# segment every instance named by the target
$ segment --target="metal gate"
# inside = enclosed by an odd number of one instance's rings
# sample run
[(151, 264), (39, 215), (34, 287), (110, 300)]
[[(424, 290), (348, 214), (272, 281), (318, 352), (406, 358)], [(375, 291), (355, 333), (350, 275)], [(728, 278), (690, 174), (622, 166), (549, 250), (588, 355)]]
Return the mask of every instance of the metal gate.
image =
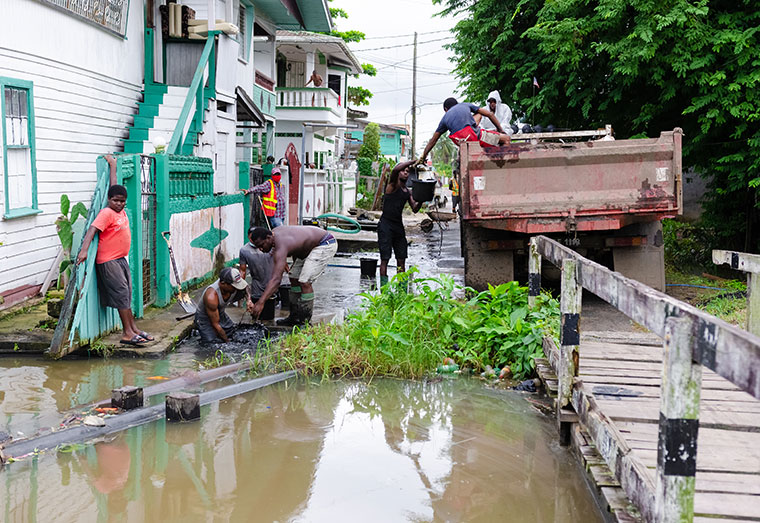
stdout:
[(156, 214), (155, 158), (140, 155), (141, 200), (142, 238), (142, 284), (143, 306), (147, 307), (155, 301), (157, 292), (156, 277), (156, 243), (157, 239)]
[[(250, 202), (250, 223), (252, 226), (263, 227), (267, 226), (261, 204), (260, 196), (252, 195)], [(256, 167), (250, 167), (250, 188), (264, 183), (265, 178), (263, 173), (263, 169)]]

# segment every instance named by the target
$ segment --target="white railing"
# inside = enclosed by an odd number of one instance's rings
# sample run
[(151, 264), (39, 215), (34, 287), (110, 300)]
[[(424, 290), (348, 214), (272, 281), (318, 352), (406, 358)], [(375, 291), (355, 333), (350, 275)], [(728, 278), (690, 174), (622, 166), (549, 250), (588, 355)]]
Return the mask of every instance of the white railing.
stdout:
[(326, 88), (315, 88), (305, 87), (303, 88), (278, 88), (276, 93), (277, 97), (277, 105), (281, 107), (305, 108), (314, 107), (330, 109), (341, 110), (343, 105), (337, 94), (332, 89)]
[(341, 169), (304, 169), (303, 217), (315, 217), (325, 213), (345, 214), (349, 207), (355, 206), (356, 190), (355, 178), (353, 173), (345, 172)]

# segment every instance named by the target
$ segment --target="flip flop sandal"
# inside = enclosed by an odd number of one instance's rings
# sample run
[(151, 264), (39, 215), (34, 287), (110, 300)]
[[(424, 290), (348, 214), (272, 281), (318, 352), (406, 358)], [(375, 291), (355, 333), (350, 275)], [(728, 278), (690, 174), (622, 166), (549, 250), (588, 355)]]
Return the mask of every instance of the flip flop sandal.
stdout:
[(121, 339), (120, 342), (121, 344), (133, 346), (140, 346), (148, 342), (146, 340), (137, 334), (130, 339), (129, 340)]
[(156, 339), (151, 335), (146, 332), (142, 331), (138, 333), (140, 337), (149, 342), (153, 341)]

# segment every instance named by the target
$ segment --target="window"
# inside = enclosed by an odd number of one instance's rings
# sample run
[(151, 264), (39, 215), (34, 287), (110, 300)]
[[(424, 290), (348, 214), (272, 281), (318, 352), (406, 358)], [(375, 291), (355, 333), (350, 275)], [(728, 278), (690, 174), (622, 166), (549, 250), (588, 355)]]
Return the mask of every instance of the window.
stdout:
[(238, 57), (243, 60), (248, 60), (250, 56), (251, 38), (253, 34), (252, 28), (254, 19), (254, 14), (253, 9), (249, 5), (242, 1), (241, 1), (238, 8), (237, 25), (239, 31), (237, 38), (239, 45), (239, 53)]
[(0, 77), (0, 111), (2, 135), (2, 159), (4, 190), (4, 211), (3, 215), (5, 219), (39, 213), (37, 205), (34, 117), (33, 104), (33, 86), (32, 82)]

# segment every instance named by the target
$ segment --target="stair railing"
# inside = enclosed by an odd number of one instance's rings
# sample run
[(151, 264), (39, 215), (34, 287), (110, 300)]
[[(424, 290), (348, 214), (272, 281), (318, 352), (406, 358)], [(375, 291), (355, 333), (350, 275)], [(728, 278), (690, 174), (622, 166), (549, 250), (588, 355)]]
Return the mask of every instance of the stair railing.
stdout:
[[(167, 149), (168, 154), (178, 154), (192, 124), (196, 123), (196, 129), (202, 129), (205, 97), (211, 95), (215, 89), (216, 66), (215, 53), (215, 37), (220, 31), (209, 31), (208, 38), (201, 55), (178, 120), (171, 139)], [(195, 111), (191, 119), (190, 115), (193, 110)]]

